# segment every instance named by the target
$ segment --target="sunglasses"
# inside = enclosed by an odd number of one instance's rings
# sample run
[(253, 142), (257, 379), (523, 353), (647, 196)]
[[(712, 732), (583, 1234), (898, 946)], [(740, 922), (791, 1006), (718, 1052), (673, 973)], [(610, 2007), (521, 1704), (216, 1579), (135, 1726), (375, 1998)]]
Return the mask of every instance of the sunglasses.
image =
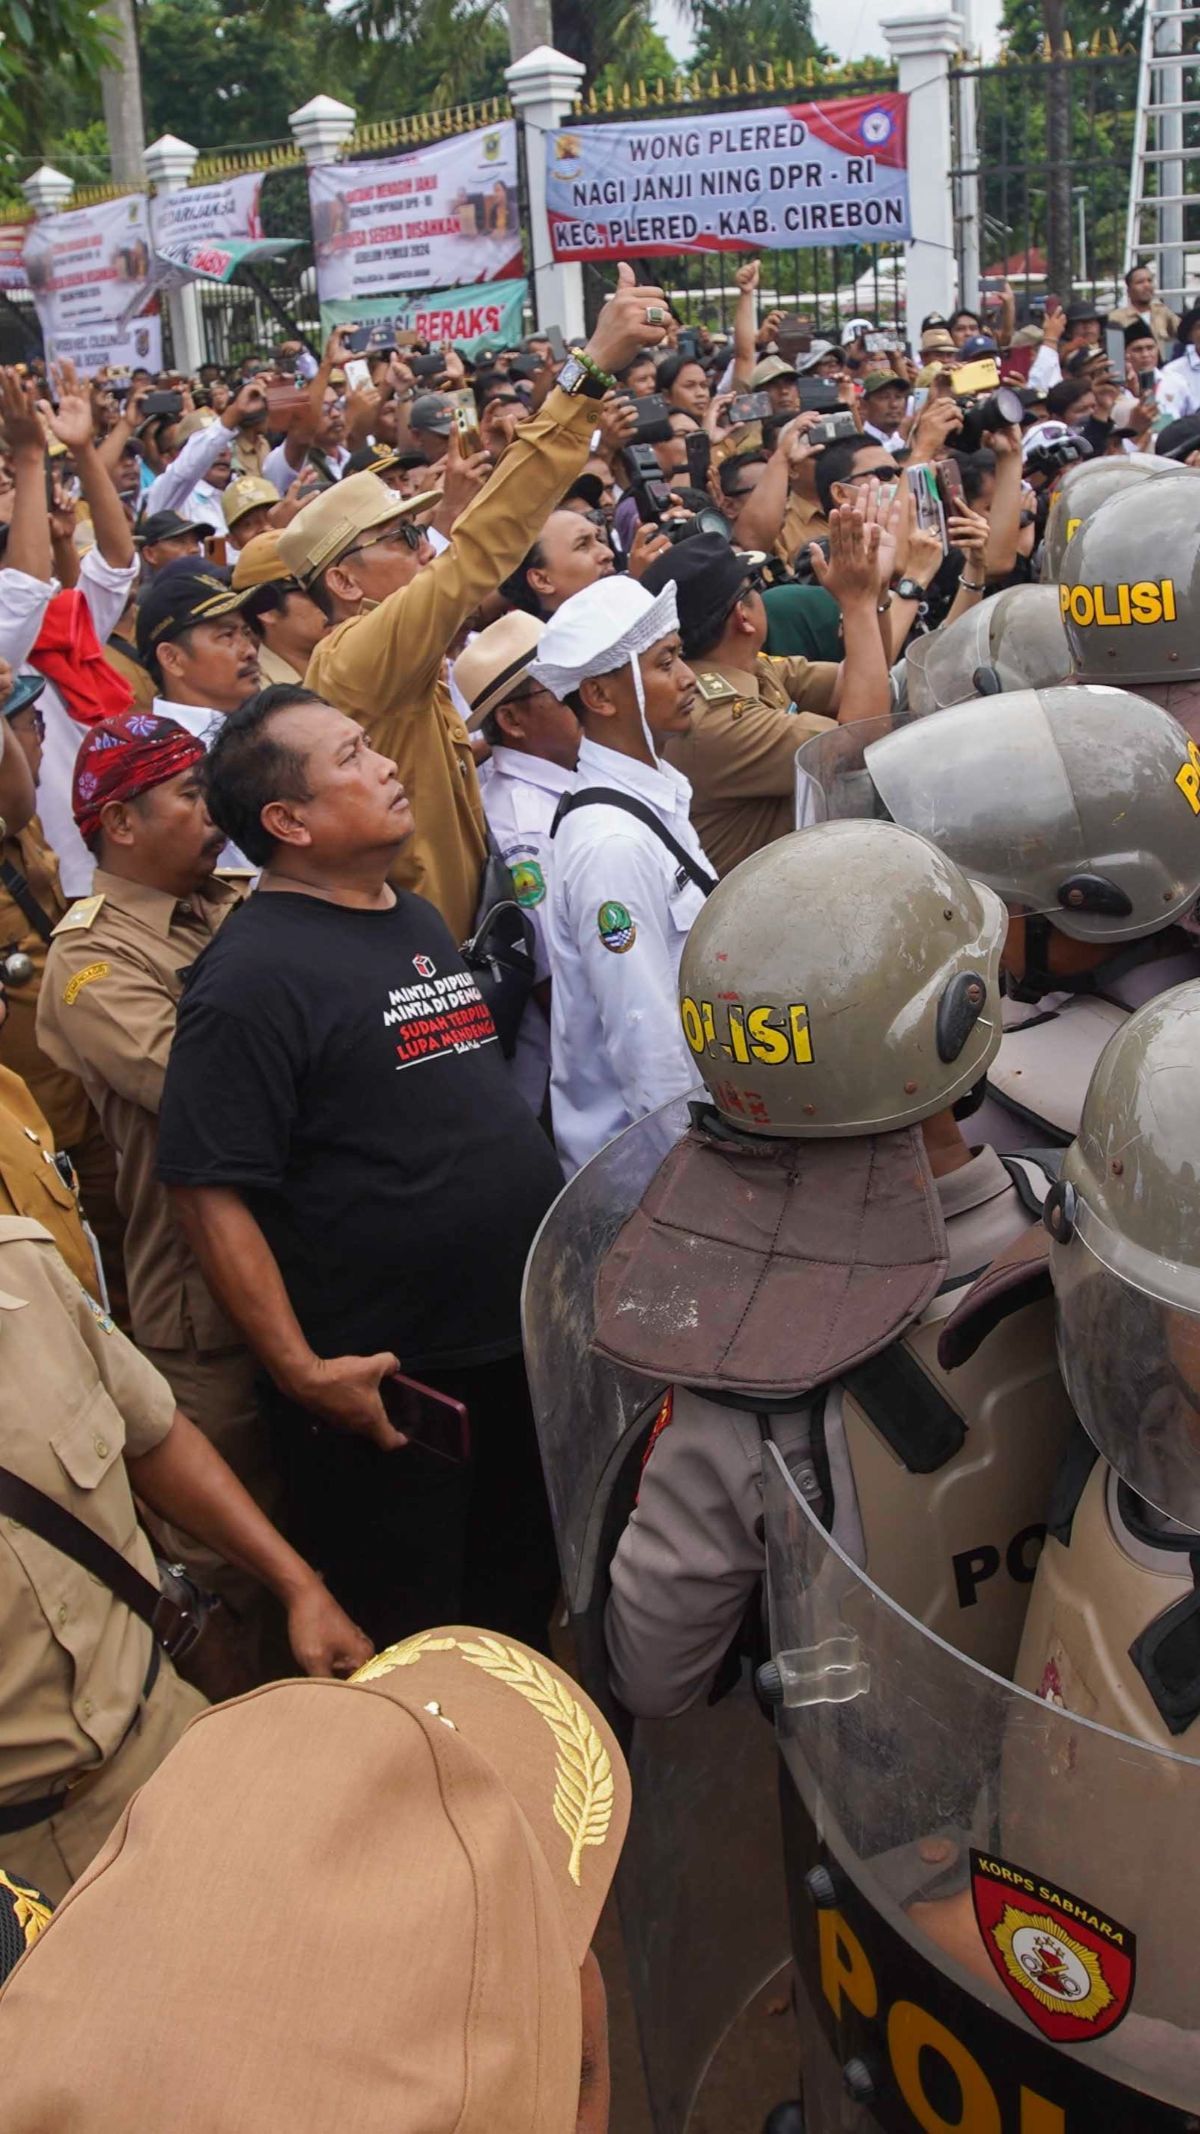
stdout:
[(387, 528), (373, 539), (359, 544), (344, 553), (344, 558), (363, 553), (380, 546), (403, 546), (414, 552), (420, 548), (425, 537), (424, 531), (410, 520), (404, 519)]

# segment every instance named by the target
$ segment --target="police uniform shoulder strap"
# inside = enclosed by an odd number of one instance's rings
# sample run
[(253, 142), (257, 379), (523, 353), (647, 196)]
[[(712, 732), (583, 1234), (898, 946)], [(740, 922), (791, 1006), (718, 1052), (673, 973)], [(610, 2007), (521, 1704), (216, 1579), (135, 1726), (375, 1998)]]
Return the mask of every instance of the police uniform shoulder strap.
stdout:
[(106, 899), (103, 892), (75, 901), (63, 918), (51, 929), (54, 936), (74, 931), (89, 930), (94, 923)]
[(717, 885), (717, 878), (704, 870), (666, 828), (650, 806), (633, 796), (614, 789), (597, 787), (561, 796), (551, 826), (550, 835), (553, 840), (561, 823), (568, 814), (586, 806), (611, 806), (630, 814), (648, 828), (669, 851), (687, 876), (707, 897)]
[(723, 676), (714, 670), (697, 670), (696, 681), (698, 693), (706, 703), (713, 703), (734, 700), (739, 693), (736, 687)]

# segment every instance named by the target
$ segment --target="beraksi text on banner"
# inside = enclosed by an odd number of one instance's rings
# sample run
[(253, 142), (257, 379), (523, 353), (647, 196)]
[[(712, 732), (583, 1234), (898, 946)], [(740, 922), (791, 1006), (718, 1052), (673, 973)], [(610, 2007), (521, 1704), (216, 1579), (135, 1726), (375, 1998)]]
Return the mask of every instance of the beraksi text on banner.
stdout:
[(522, 275), (524, 268), (519, 208), (515, 123), (509, 121), (429, 145), (402, 157), (319, 165), (309, 175), (318, 287), (322, 304), (412, 289), (444, 289)]
[(567, 128), (547, 136), (547, 202), (554, 256), (566, 260), (724, 250), (788, 249), (832, 243), (904, 241), (911, 236), (907, 167), (907, 97), (891, 93), (751, 111)]

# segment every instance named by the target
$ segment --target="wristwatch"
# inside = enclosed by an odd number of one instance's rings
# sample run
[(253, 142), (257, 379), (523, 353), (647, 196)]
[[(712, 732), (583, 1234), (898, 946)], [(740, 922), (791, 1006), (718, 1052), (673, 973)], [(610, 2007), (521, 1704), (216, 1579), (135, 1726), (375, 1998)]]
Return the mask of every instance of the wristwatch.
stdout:
[(598, 401), (603, 399), (607, 392), (614, 389), (616, 382), (596, 366), (585, 364), (577, 354), (571, 354), (558, 374), (557, 383), (558, 387), (572, 397), (587, 397)]
[(893, 583), (892, 590), (896, 598), (903, 601), (922, 601), (926, 598), (927, 587), (905, 574)]

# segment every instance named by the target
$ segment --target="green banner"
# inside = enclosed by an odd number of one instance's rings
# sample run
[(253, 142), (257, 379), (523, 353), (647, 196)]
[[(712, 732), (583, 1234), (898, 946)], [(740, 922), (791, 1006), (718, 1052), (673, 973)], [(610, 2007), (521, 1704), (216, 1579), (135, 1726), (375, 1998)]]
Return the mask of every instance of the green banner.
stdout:
[(515, 345), (526, 331), (524, 313), (530, 286), (525, 278), (459, 287), (446, 292), (349, 299), (321, 303), (322, 330), (327, 336), (335, 327), (356, 324), (379, 327), (378, 346), (400, 333), (413, 333), (433, 344), (451, 342), (460, 353), (473, 359), (482, 348)]

